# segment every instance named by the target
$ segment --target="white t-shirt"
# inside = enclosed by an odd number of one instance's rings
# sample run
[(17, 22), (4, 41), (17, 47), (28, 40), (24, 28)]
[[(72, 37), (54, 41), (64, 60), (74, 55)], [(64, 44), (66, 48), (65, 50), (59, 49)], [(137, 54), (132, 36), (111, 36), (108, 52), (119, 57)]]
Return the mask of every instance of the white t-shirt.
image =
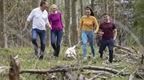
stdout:
[(32, 21), (32, 29), (46, 30), (46, 25), (48, 22), (48, 14), (46, 10), (42, 11), (40, 8), (40, 7), (33, 9), (29, 15), (27, 19), (27, 21)]

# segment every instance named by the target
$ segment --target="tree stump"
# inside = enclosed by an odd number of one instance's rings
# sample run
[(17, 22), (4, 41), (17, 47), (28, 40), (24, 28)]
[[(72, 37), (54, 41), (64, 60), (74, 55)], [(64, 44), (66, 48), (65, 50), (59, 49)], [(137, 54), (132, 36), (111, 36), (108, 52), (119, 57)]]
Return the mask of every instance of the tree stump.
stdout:
[(20, 66), (18, 62), (17, 63), (16, 59), (14, 59), (11, 55), (10, 57), (10, 63), (9, 76), (9, 80), (19, 80), (19, 74)]

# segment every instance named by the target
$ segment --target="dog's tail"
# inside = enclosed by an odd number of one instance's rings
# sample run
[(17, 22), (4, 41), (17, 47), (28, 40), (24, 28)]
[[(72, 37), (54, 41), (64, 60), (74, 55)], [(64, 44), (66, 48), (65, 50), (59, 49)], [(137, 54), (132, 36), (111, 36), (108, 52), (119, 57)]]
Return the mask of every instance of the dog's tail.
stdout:
[(79, 42), (72, 47), (76, 46), (74, 47), (76, 47), (83, 41), (79, 40), (81, 41), (77, 41)]

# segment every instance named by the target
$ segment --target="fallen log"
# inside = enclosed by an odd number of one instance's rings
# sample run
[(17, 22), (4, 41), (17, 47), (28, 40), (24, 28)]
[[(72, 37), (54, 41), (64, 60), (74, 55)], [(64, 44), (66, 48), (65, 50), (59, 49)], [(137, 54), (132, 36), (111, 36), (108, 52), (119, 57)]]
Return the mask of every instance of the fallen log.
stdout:
[[(35, 69), (31, 69), (23, 70), (20, 71), (20, 74), (28, 73), (37, 74), (45, 74), (58, 72), (62, 72), (75, 71), (80, 69), (77, 67), (69, 67), (67, 68), (59, 68), (55, 69), (43, 70), (45, 69), (42, 70), (38, 69), (40, 70)], [(90, 70), (103, 71), (108, 72), (114, 74), (118, 74), (122, 76), (126, 76), (130, 74), (126, 73), (124, 73), (114, 69), (110, 68), (95, 66), (86, 66), (79, 68), (82, 70)]]
[(115, 69), (104, 67), (92, 66), (86, 66), (84, 67), (83, 68), (83, 69), (92, 70), (100, 71), (104, 71), (115, 74), (118, 74), (122, 76), (126, 76), (130, 74), (119, 71)]
[[(20, 71), (20, 74), (26, 73), (39, 74), (44, 74), (51, 73), (62, 72), (66, 72), (70, 70), (70, 68), (59, 68), (55, 69), (25, 69)], [(72, 69), (72, 68), (71, 67), (71, 69)]]

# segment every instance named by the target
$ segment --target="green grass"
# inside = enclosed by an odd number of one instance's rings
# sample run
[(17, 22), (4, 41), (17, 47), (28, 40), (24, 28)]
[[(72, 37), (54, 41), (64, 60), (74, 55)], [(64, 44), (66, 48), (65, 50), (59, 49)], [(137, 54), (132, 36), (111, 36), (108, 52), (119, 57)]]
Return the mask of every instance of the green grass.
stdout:
[[(74, 64), (78, 61), (74, 60), (65, 60), (63, 56), (64, 56), (64, 52), (67, 48), (65, 47), (61, 49), (61, 51), (60, 56), (58, 60), (51, 59), (52, 55), (52, 50), (50, 48), (46, 49), (46, 53), (44, 59), (45, 60), (39, 60), (35, 57), (32, 49), (30, 48), (16, 48), (4, 49), (0, 49), (0, 66), (9, 66), (9, 57), (10, 55), (14, 56), (19, 55), (20, 65), (21, 65), (21, 69), (48, 69), (56, 66), (63, 65), (69, 65)], [(101, 66), (106, 66), (104, 65), (103, 64), (104, 60), (103, 60), (98, 57), (98, 53), (97, 53), (96, 54), (96, 63), (92, 63), (94, 62), (90, 59), (85, 63), (81, 63), (82, 65), (86, 65)], [(131, 72), (132, 71), (133, 71), (134, 66), (130, 64), (125, 62), (126, 61), (122, 61), (120, 62), (119, 63), (119, 67), (117, 67), (114, 69), (120, 70), (125, 69), (123, 68), (127, 67), (127, 70)], [(24, 75), (21, 75), (22, 80), (42, 80), (42, 76), (36, 75), (22, 74)], [(128, 80), (128, 77), (119, 77), (115, 76), (117, 77), (110, 78), (110, 80)], [(8, 77), (0, 75), (0, 80), (9, 80), (7, 79)], [(78, 52), (79, 56), (81, 56), (82, 56), (80, 47), (77, 52)], [(90, 49), (88, 49), (88, 54), (90, 51)], [(82, 60), (81, 57), (80, 58), (80, 60)], [(97, 52), (97, 49), (96, 51)]]

